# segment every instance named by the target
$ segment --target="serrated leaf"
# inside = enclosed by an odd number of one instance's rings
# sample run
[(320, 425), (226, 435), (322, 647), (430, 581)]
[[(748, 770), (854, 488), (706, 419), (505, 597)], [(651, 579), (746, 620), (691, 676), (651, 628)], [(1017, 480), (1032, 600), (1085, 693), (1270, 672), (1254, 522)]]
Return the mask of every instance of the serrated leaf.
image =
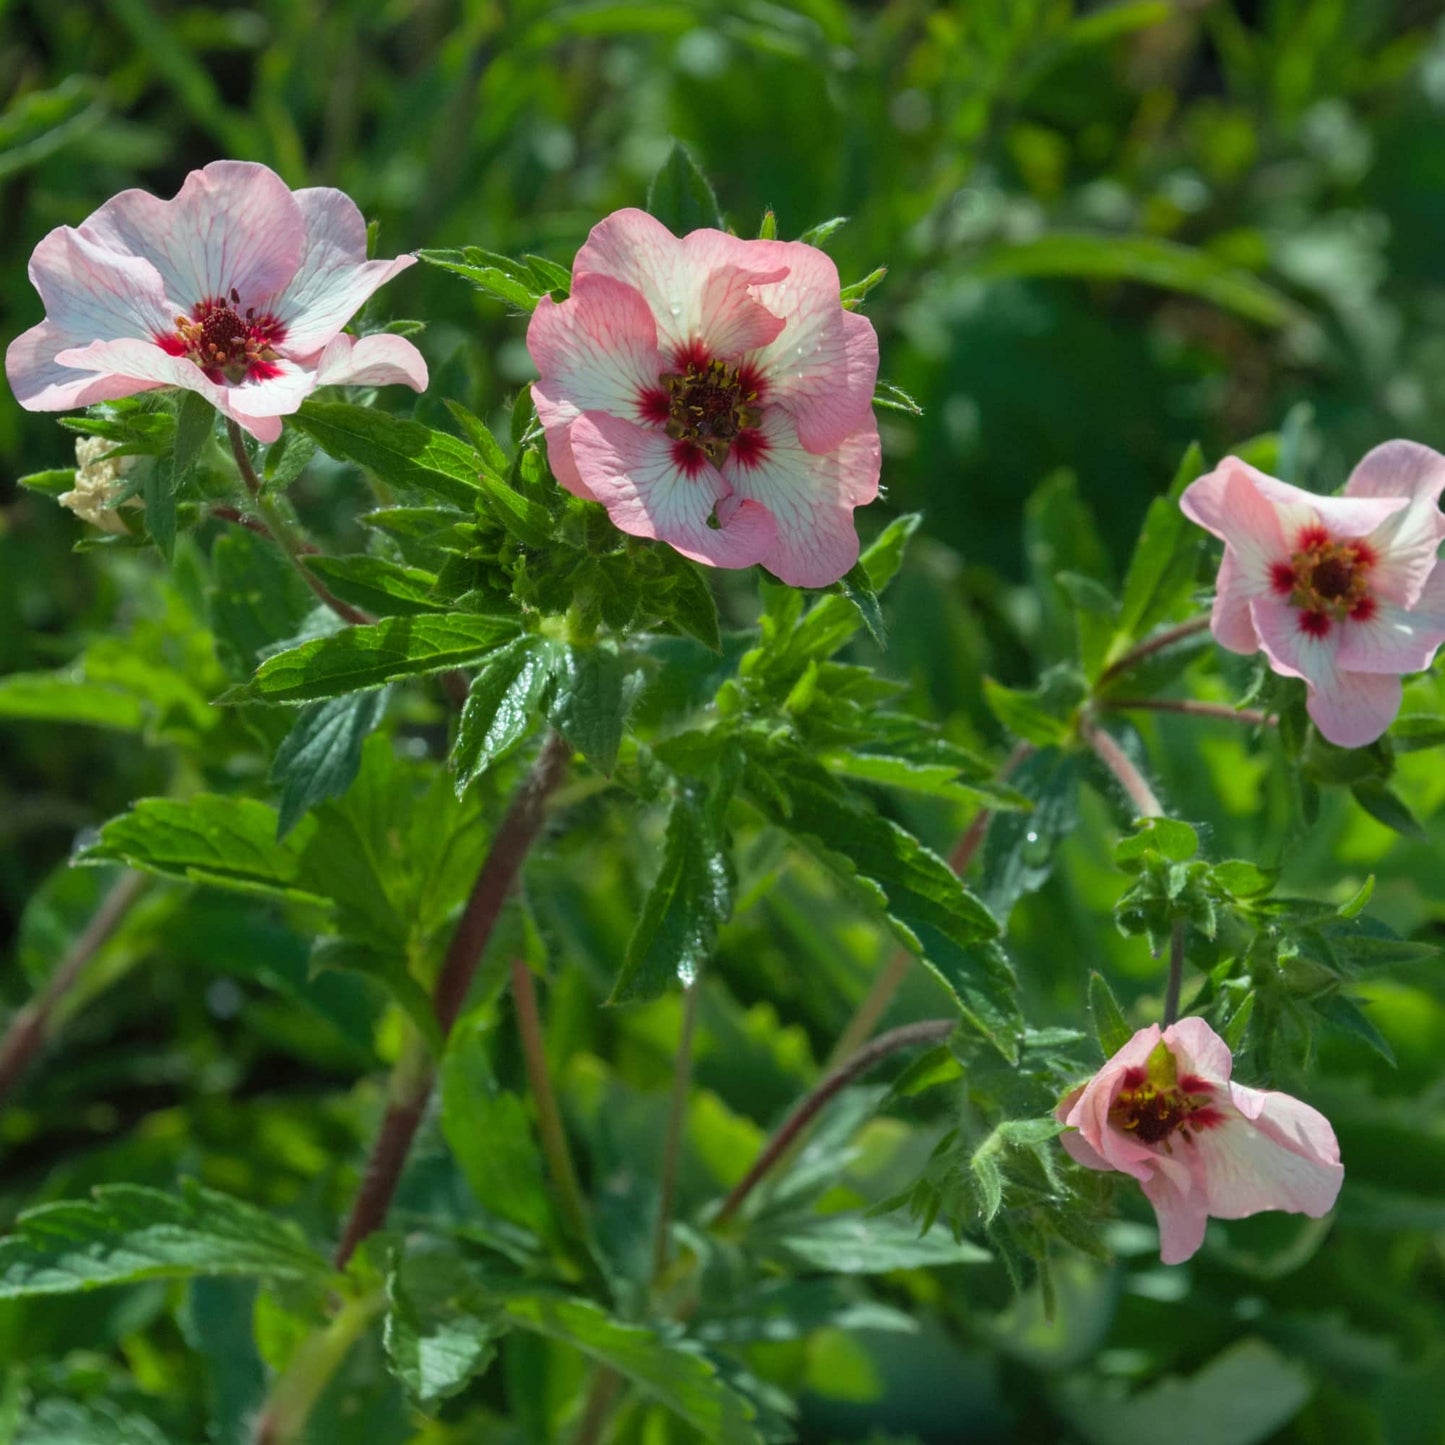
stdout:
[(605, 644), (588, 647), (567, 646), (557, 659), (554, 690), (548, 708), (550, 719), (559, 732), (600, 771), (609, 776), (616, 762), (626, 717), (641, 678), (629, 660)]
[(516, 1094), (500, 1088), (486, 1057), (484, 1026), (465, 1022), (449, 1036), (441, 1067), (441, 1122), (443, 1133), (473, 1196), (482, 1207), (544, 1239), (551, 1233), (552, 1209), (542, 1171), (541, 1158), (524, 1101)]
[(1263, 897), (1271, 892), (1278, 878), (1278, 869), (1264, 869), (1246, 860), (1226, 860), (1212, 866), (1211, 876), (1222, 889), (1237, 899), (1253, 899)]
[(451, 399), (444, 399), (444, 404), (465, 434), (468, 441), (478, 454), (485, 468), (500, 476), (506, 474), (509, 465), (507, 455), (491, 431), (481, 419), (461, 404)]
[(531, 313), (549, 288), (541, 285), (534, 270), (525, 263), (474, 246), (460, 249), (422, 249), (416, 254), (424, 261), (463, 277), (484, 294), (527, 313)]
[(673, 584), (668, 599), (672, 618), (681, 630), (700, 641), (714, 653), (722, 653), (722, 643), (718, 607), (711, 588), (701, 568), (686, 559), (678, 558), (681, 564), (672, 571)]
[(1076, 756), (1062, 749), (1043, 749), (1023, 761), (1010, 776), (1010, 784), (1034, 803), (1033, 811), (1004, 813), (994, 816), (982, 851), (980, 892), (995, 916), (1006, 921), (1019, 897), (1039, 889), (1051, 874), (1057, 848), (1073, 830), (1077, 820), (1079, 767)]
[(176, 411), (176, 425), (173, 455), (173, 464), (176, 477), (182, 481), (191, 474), (206, 443), (210, 438), (218, 414), (211, 404), (198, 392), (182, 389)]
[(477, 501), (480, 458), (464, 441), (414, 422), (402, 420), (376, 409), (342, 403), (307, 400), (290, 421), (309, 435), (332, 457), (366, 467), (386, 483), (399, 488), (426, 492), (468, 509)]
[(433, 573), (368, 555), (328, 556), (318, 554), (304, 557), (303, 561), (307, 569), (319, 577), (342, 600), (382, 617), (409, 616), (447, 611), (447, 604), (433, 596), (437, 578)]
[(377, 691), (344, 696), (306, 705), (277, 751), (268, 780), (280, 793), (277, 826), (277, 838), (284, 838), (306, 812), (317, 804), (344, 794), (356, 777), (360, 767), (363, 743), (379, 722), (385, 707), (386, 692)]
[(504, 1304), (504, 1316), (513, 1324), (572, 1347), (627, 1378), (638, 1390), (687, 1422), (713, 1445), (763, 1445), (762, 1437), (751, 1423), (757, 1415), (753, 1403), (721, 1379), (716, 1368), (704, 1355), (677, 1342), (664, 1341), (654, 1331), (612, 1319), (588, 1300), (538, 1295), (509, 1297)]
[(248, 798), (200, 794), (185, 800), (157, 798), (139, 800), (130, 811), (104, 824), (97, 840), (77, 855), (77, 862), (120, 861), (142, 870), (187, 880), (211, 882), (244, 890), (259, 889), (312, 897), (301, 884), (301, 855), (293, 845), (277, 841), (277, 815), (270, 807)]
[(1145, 819), (1138, 823), (1134, 832), (1121, 839), (1114, 849), (1115, 862), (1121, 864), (1132, 863), (1155, 851), (1170, 862), (1183, 862), (1195, 857), (1199, 848), (1198, 834), (1192, 826), (1180, 820), (1160, 817)]
[(279, 440), (267, 449), (265, 460), (265, 478), (268, 489), (276, 492), (285, 491), (300, 475), (318, 451), (315, 439), (294, 427), (287, 427)]
[(1049, 747), (1067, 741), (1069, 727), (1041, 703), (1037, 694), (1009, 688), (986, 676), (983, 680), (984, 698), (990, 710), (1001, 724), (1017, 737), (1040, 747)]
[(466, 1298), (469, 1282), (454, 1256), (439, 1252), (435, 1257), (411, 1253), (387, 1277), (388, 1312), (382, 1332), (389, 1365), (415, 1401), (426, 1409), (457, 1393), (486, 1368), (494, 1353), (494, 1341), (505, 1330), (496, 1307), (483, 1308), (475, 1298)]
[(169, 457), (159, 457), (150, 462), (138, 464), (145, 468), (142, 474), (141, 491), (146, 529), (162, 556), (168, 563), (173, 560), (177, 525), (176, 475)]
[(482, 492), (484, 510), (503, 529), (526, 546), (545, 547), (557, 540), (552, 516), (546, 507), (524, 496), (501, 476), (485, 468), (478, 474), (478, 484)]
[(718, 929), (730, 913), (732, 893), (731, 868), (721, 816), (726, 807), (726, 787), (716, 787), (705, 801), (686, 790), (678, 792), (671, 808), (660, 869), (645, 902), (608, 1001), (613, 1004), (655, 998), (678, 982), (684, 987), (693, 986), (715, 949)]
[(331, 1277), (330, 1265), (294, 1230), (261, 1209), (186, 1180), (179, 1195), (124, 1183), (97, 1187), (91, 1200), (44, 1205), (20, 1215), (12, 1234), (0, 1241), (0, 1299), (71, 1293), (151, 1279), (220, 1275), (252, 1276), (271, 1280), (324, 1285)]
[(876, 645), (881, 649), (887, 646), (886, 629), (880, 605), (865, 565), (861, 559), (838, 583), (840, 590), (857, 609), (860, 617)]
[(486, 659), (477, 673), (463, 708), (452, 756), (458, 794), (464, 792), (472, 782), (512, 751), (526, 737), (536, 712), (542, 708), (564, 658), (559, 643), (528, 634), (497, 650)]
[(724, 229), (724, 224), (713, 188), (686, 148), (676, 140), (667, 159), (654, 176), (649, 186), (646, 207), (648, 212), (679, 237), (701, 228)]
[(334, 697), (409, 677), (473, 665), (518, 633), (517, 619), (471, 614), (394, 617), (373, 625), (350, 627), (333, 635), (312, 640), (265, 659), (249, 683), (227, 695), (227, 699), (295, 703)]
[(1088, 1001), (1090, 1017), (1097, 1040), (1106, 1059), (1110, 1058), (1128, 1043), (1133, 1033), (1108, 983), (1098, 971), (1091, 971), (1088, 987)]

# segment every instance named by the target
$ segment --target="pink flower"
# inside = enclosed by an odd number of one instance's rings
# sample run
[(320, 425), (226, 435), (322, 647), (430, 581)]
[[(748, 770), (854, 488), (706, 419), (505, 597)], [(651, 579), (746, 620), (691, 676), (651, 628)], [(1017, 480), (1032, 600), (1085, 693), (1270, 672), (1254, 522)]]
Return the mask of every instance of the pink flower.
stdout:
[(1185, 514), (1226, 542), (1212, 615), (1213, 635), (1224, 648), (1247, 655), (1262, 648), (1274, 672), (1306, 681), (1309, 714), (1327, 740), (1349, 748), (1374, 742), (1390, 725), (1402, 704), (1400, 675), (1425, 670), (1445, 637), (1445, 572), (1436, 557), (1445, 527), (1437, 502), (1445, 482), (1445, 457), (1424, 446), (1397, 439), (1373, 449), (1355, 468), (1341, 497), (1320, 496), (1277, 481), (1232, 456), (1187, 488), (1180, 501)]
[(1187, 1261), (1202, 1245), (1208, 1216), (1234, 1220), (1272, 1209), (1320, 1217), (1332, 1209), (1344, 1178), (1337, 1141), (1329, 1122), (1314, 1109), (1284, 1093), (1259, 1091), (1230, 1082), (1232, 1056), (1224, 1041), (1200, 1018), (1184, 1018), (1161, 1032), (1157, 1024), (1141, 1030), (1086, 1084), (1066, 1095), (1055, 1114), (1069, 1129), (1060, 1140), (1074, 1160), (1091, 1169), (1124, 1172), (1138, 1179), (1158, 1218), (1163, 1263)]
[(532, 390), (555, 476), (575, 495), (603, 503), (621, 531), (661, 539), (695, 560), (729, 568), (760, 563), (788, 584), (819, 588), (845, 575), (859, 556), (851, 510), (876, 497), (881, 463), (878, 433), (871, 407), (878, 365), (877, 336), (868, 320), (842, 308), (837, 270), (825, 253), (799, 242), (747, 241), (707, 228), (677, 239), (659, 222), (639, 210), (622, 210), (599, 222), (575, 258), (571, 296), (559, 305), (545, 297), (529, 325), (528, 345), (541, 377)]
[(46, 319), (9, 345), (5, 368), (16, 398), (30, 410), (63, 410), (170, 385), (196, 391), (264, 443), (280, 437), (281, 421), (320, 385), (405, 383), (420, 391), (427, 385), (427, 366), (414, 345), (393, 335), (352, 338), (341, 329), (372, 292), (415, 260), (366, 261), (366, 224), (353, 202), (337, 189), (315, 188), (291, 192), (276, 174), (263, 165), (222, 160), (190, 173), (174, 200), (163, 201), (141, 190), (122, 191), (76, 227), (59, 227), (40, 240), (28, 271), (46, 306)]

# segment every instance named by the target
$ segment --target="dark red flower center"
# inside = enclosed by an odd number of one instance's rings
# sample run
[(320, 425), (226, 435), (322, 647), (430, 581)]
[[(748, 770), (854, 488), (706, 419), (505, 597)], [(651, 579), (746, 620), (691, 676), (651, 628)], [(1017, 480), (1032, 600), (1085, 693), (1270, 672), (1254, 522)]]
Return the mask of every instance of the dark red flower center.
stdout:
[(695, 342), (676, 353), (673, 370), (660, 374), (657, 387), (644, 390), (637, 400), (641, 419), (662, 428), (674, 443), (674, 457), (682, 472), (694, 476), (708, 463), (720, 468), (729, 457), (746, 467), (755, 464), (767, 451), (767, 441), (761, 429), (764, 384), (751, 368), (712, 357), (701, 343)]
[(233, 287), (228, 298), (213, 298), (201, 301), (192, 310), (190, 317), (177, 317), (175, 332), (155, 337), (158, 344), (171, 355), (188, 357), (214, 382), (238, 383), (246, 379), (261, 380), (279, 375), (277, 347), (285, 337), (285, 326), (269, 313), (257, 314), (254, 308), (247, 308), (243, 316), (239, 311), (240, 297)]
[(1224, 1114), (1213, 1105), (1213, 1089), (1205, 1080), (1193, 1075), (1179, 1075), (1167, 1047), (1161, 1043), (1150, 1058), (1148, 1067), (1134, 1067), (1125, 1071), (1121, 1088), (1109, 1110), (1109, 1125), (1131, 1134), (1145, 1144), (1164, 1144), (1167, 1151), (1171, 1136), (1181, 1130), (1188, 1139), (1193, 1132), (1214, 1127), (1223, 1122)]
[(1272, 584), (1276, 592), (1287, 597), (1290, 605), (1298, 609), (1300, 629), (1313, 637), (1327, 637), (1333, 623), (1351, 619), (1367, 621), (1375, 614), (1376, 604), (1369, 587), (1369, 575), (1378, 560), (1372, 548), (1362, 539), (1334, 540), (1321, 526), (1301, 528), (1289, 563), (1275, 563), (1272, 569)]

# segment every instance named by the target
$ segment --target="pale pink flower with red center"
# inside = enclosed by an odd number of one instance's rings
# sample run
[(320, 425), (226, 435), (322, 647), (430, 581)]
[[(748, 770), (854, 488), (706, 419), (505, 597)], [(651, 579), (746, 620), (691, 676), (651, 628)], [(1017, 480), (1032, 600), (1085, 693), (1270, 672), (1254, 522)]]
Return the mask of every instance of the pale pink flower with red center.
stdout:
[(725, 567), (764, 566), (788, 584), (817, 587), (832, 583), (853, 567), (859, 553), (851, 511), (877, 495), (881, 458), (872, 402), (878, 366), (877, 336), (868, 320), (842, 308), (837, 268), (823, 252), (803, 243), (740, 239), (712, 229), (697, 230), (680, 239), (641, 210), (622, 210), (599, 222), (575, 258), (571, 296), (559, 305), (544, 297), (529, 326), (527, 342), (541, 377), (532, 389), (553, 472), (574, 495), (602, 502), (621, 531), (663, 540), (694, 560)]
[(1060, 1140), (1075, 1161), (1094, 1170), (1124, 1172), (1137, 1179), (1158, 1217), (1163, 1263), (1178, 1264), (1190, 1258), (1202, 1244), (1208, 1218), (1237, 1219), (1272, 1209), (1321, 1217), (1333, 1207), (1344, 1178), (1337, 1141), (1330, 1123), (1319, 1112), (1287, 1094), (1255, 1090), (1230, 1082), (1232, 1055), (1223, 1040), (1200, 1018), (1190, 1017), (1161, 1030), (1157, 1024), (1138, 1031), (1086, 1084), (1070, 1092), (1058, 1105), (1055, 1116), (1069, 1127)]
[(1421, 445), (1397, 439), (1375, 448), (1356, 466), (1341, 497), (1320, 496), (1276, 480), (1232, 456), (1186, 488), (1180, 503), (1187, 516), (1226, 542), (1212, 615), (1213, 636), (1228, 650), (1248, 654), (1262, 649), (1274, 672), (1306, 681), (1309, 713), (1325, 738), (1344, 747), (1364, 746), (1383, 734), (1401, 708), (1401, 675), (1425, 670), (1445, 638), (1445, 572), (1437, 557), (1445, 526), (1437, 501), (1445, 484), (1445, 457)]
[(161, 387), (193, 389), (264, 443), (277, 440), (287, 416), (319, 385), (404, 383), (419, 391), (427, 385), (427, 365), (411, 342), (389, 334), (354, 338), (341, 329), (378, 287), (416, 260), (410, 254), (388, 261), (366, 260), (366, 224), (352, 200), (329, 187), (292, 191), (267, 166), (221, 160), (189, 174), (176, 197), (166, 202), (136, 188), (118, 194), (76, 227), (58, 227), (41, 240), (30, 259), (29, 274), (46, 307), (46, 319), (11, 343), (6, 356), (7, 377), (18, 400), (30, 410), (65, 410)]

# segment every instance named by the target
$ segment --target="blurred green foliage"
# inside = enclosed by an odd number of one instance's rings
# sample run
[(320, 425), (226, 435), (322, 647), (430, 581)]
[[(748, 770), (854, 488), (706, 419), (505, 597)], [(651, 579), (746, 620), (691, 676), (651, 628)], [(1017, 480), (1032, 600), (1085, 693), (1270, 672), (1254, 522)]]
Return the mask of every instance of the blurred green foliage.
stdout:
[[(863, 527), (918, 509), (926, 522), (887, 600), (888, 652), (855, 642), (959, 748), (995, 749), (1005, 740), (982, 679), (1022, 691), (1074, 652), (1078, 609), (1059, 572), (1112, 586), (1191, 440), (1211, 459), (1257, 434), (1277, 476), (1329, 490), (1367, 446), (1398, 433), (1445, 448), (1445, 30), (1436, 5), (1399, 0), (1132, 0), (1100, 7), (1050, 0), (534, 3), (530, 0), (270, 0), (221, 8), (132, 0), (11, 0), (0, 5), (0, 328), (7, 340), (42, 314), (23, 269), (34, 242), (130, 184), (171, 195), (188, 169), (221, 155), (267, 162), (293, 184), (337, 184), (380, 224), (382, 250), (473, 247), (567, 263), (596, 218), (641, 200), (676, 137), (689, 144), (740, 235), (772, 210), (782, 237), (846, 215), (826, 242), (846, 282), (889, 268), (865, 305), (882, 338), (883, 376), (920, 401), (922, 418), (885, 413), (885, 496)], [(924, 1261), (895, 1240), (841, 1274), (840, 1243), (788, 1207), (859, 1211), (908, 1189), (960, 1118), (981, 1191), (995, 1171), (1046, 1198), (1030, 1140), (994, 1139), (980, 1105), (1043, 1097), (1079, 1038), (1039, 1038), (1020, 1069), (978, 1062), (978, 1077), (847, 1095), (765, 1207), (777, 1216), (778, 1281), (737, 1294), (729, 1244), (699, 1245), (702, 1341), (745, 1357), (762, 1415), (791, 1398), (804, 1440), (1026, 1441), (1435, 1445), (1445, 1411), (1444, 989), (1437, 962), (1415, 959), (1363, 985), (1370, 1009), (1299, 1037), (1314, 1050), (1305, 1094), (1335, 1121), (1350, 1175), (1334, 1226), (1282, 1215), (1218, 1226), (1190, 1266), (1161, 1269), (1143, 1205), (1118, 1190), (1105, 1263), (1055, 1244), (1052, 1302), (968, 1254)], [(375, 978), (318, 965), (307, 908), (163, 882), (145, 894), (66, 1005), (56, 1043), (0, 1120), (4, 1214), (115, 1182), (169, 1189), (181, 1175), (281, 1212), (314, 1239), (331, 1235), (353, 1187), (402, 1025)], [(70, 463), (71, 435), (0, 400), (0, 672), (39, 673), (83, 658), (86, 681), (131, 700), (104, 728), (5, 718), (0, 798), (1, 995), (15, 1009), (43, 982), (118, 874), (64, 867), (73, 844), (142, 795), (268, 792), (251, 718), (209, 704), (285, 626), (211, 625), (227, 567), (255, 562), (245, 533), (164, 570), (148, 552), (71, 552), (80, 524), (14, 479)], [(321, 1314), (305, 1283), (216, 1279), (0, 1304), (0, 1440), (244, 1440), (266, 1376)], [(872, 914), (841, 897), (823, 867), (759, 824), (748, 836), (701, 1006), (678, 1218), (735, 1184), (770, 1127), (805, 1087), (892, 945)], [(645, 1255), (680, 1005), (676, 996), (604, 1010), (665, 843), (661, 815), (611, 812), (583, 779), (530, 882), (544, 912), (548, 1038), (610, 1261)], [(1422, 826), (1404, 840), (1352, 802), (1337, 757), (1314, 757), (1319, 824), (1303, 834), (1285, 743), (1227, 724), (1149, 714), (1136, 733), (1167, 803), (1201, 825), (1207, 855), (1281, 870), (1285, 890), (1344, 905), (1374, 875), (1369, 914), (1415, 942), (1445, 939), (1445, 776), (1433, 751), (1400, 752), (1393, 784)], [(1163, 967), (1149, 950), (1148, 896), (1116, 927), (1114, 907), (1131, 884), (1112, 852), (1122, 813), (1110, 788), (1046, 752), (1017, 782), (1055, 833), (984, 857), (980, 893), (1010, 916), (1010, 944), (1035, 1024), (1078, 1025), (1092, 969), (1108, 974), (1130, 1027), (1156, 1015)], [(317, 1406), (314, 1441), (544, 1441), (562, 1438), (591, 1358), (646, 1358), (636, 1330), (515, 1296), (500, 1362), (420, 1427), (368, 1335)], [(528, 1145), (516, 1042), (483, 1008), (403, 1185), (402, 1222), (440, 1217), (533, 1265), (519, 1231), (547, 1215), (524, 1165), (490, 1175), (476, 1148)], [(531, 374), (518, 317), (438, 268), (417, 265), (383, 293), (384, 317), (423, 316), (433, 384), (414, 416), (453, 430), (447, 397), (506, 432), (505, 402)], [(361, 550), (355, 471), (317, 459), (292, 494), (311, 532), (335, 550)], [(672, 1442), (721, 1399), (672, 1345), (671, 1412), (634, 1400), (614, 1439)], [(880, 806), (946, 854), (976, 800), (877, 789)], [(396, 1319), (435, 1322), (447, 1300), (423, 1254), (399, 1280)], [(470, 808), (417, 785), (404, 823), (416, 845), (441, 816), (467, 849)], [(402, 752), (425, 757), (444, 729), (437, 710), (413, 693), (392, 714)], [(1191, 687), (1223, 703), (1245, 692), (1250, 663), (1189, 654)], [(1245, 1047), (1239, 1076), (1297, 1082), (1303, 1047), (1264, 1058)], [(915, 968), (890, 1017), (938, 1012), (937, 985)], [(448, 1394), (404, 1340), (390, 1355), (416, 1395)], [(1270, 960), (1280, 1010), (1314, 986), (1290, 958)], [(1406, 712), (1440, 716), (1445, 694), (1429, 676), (1408, 685)], [(721, 579), (724, 628), (753, 622), (747, 587)], [(469, 796), (492, 810), (512, 777), (504, 768)], [(502, 946), (484, 963), (485, 996), (502, 989)], [(470, 1338), (462, 1372), (493, 1348)]]

